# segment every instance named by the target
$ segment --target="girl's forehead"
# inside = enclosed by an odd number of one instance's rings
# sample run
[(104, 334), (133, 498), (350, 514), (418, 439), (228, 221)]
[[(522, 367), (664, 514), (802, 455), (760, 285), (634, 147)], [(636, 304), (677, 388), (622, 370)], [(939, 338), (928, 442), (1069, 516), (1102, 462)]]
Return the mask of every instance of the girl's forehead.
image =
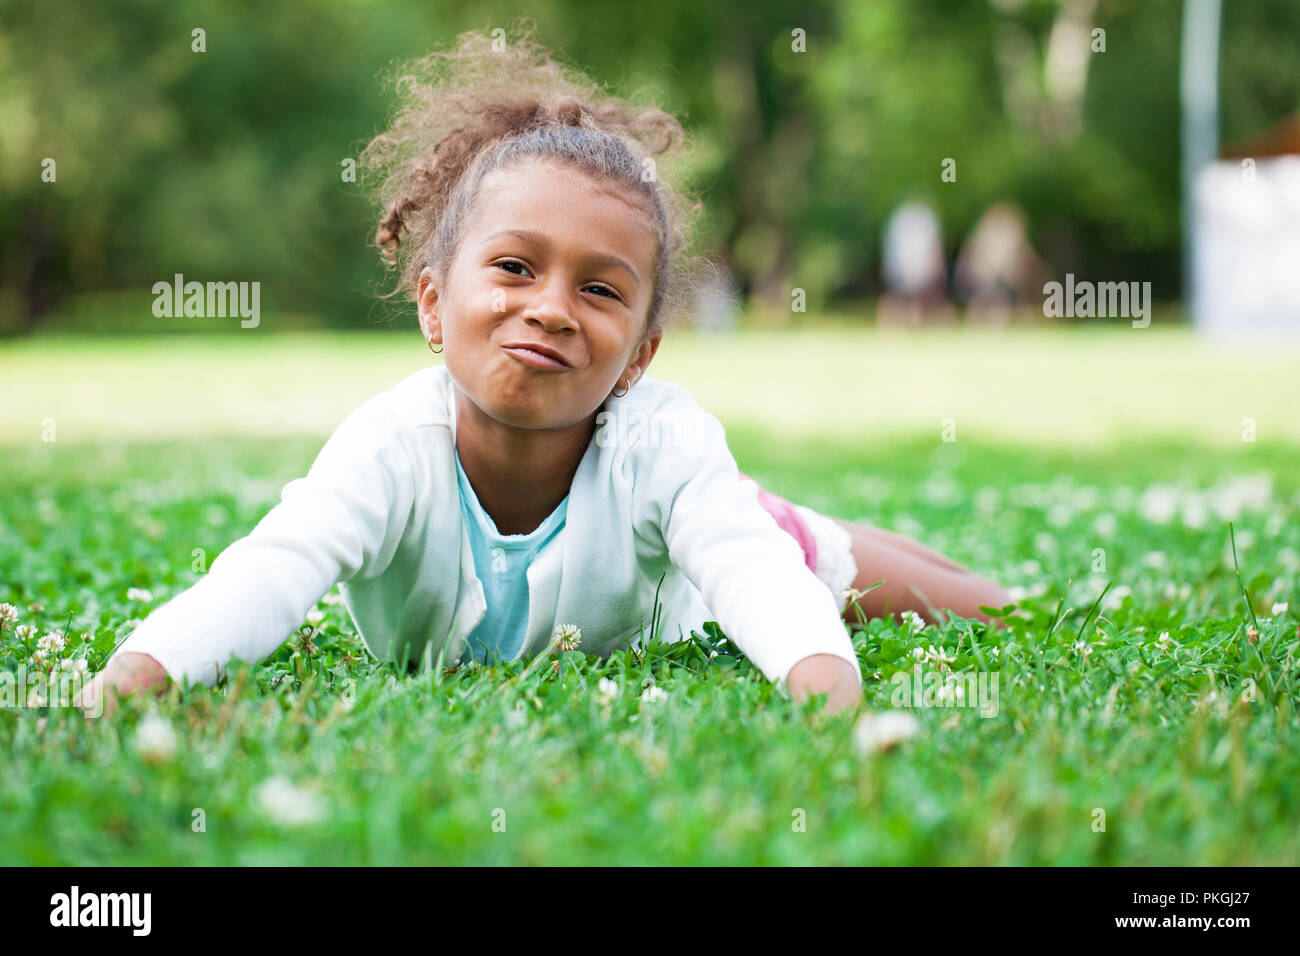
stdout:
[[(592, 240), (597, 233), (606, 240), (615, 232), (633, 243), (656, 241), (655, 230), (643, 203), (615, 185), (600, 181), (582, 171), (553, 163), (533, 161), (524, 168), (519, 164), (494, 170), (484, 178), (478, 204), (478, 214), (471, 228), (481, 236), (507, 231), (516, 231), (550, 235), (571, 230)], [(620, 206), (619, 214), (611, 216), (605, 210), (585, 209), (580, 205), (584, 199), (599, 205), (614, 202)]]
[(518, 209), (520, 203), (545, 205), (572, 202), (575, 193), (594, 199), (611, 199), (639, 209), (642, 203), (625, 189), (580, 169), (553, 161), (538, 159), (527, 159), (494, 169), (485, 176), (481, 184), (480, 202), (489, 201), (496, 205)]

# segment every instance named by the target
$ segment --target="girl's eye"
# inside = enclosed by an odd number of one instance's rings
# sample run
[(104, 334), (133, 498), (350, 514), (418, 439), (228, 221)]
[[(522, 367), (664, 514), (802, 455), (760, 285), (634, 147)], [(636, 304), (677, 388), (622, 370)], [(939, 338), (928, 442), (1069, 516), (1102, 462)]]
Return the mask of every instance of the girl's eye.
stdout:
[[(527, 273), (528, 269), (523, 263), (517, 260), (503, 260), (494, 264), (499, 268), (506, 269), (513, 275), (521, 275)], [(617, 300), (621, 300), (621, 297), (614, 290), (607, 286), (597, 284), (587, 285), (587, 289), (598, 289), (603, 293), (603, 297), (608, 297)], [(507, 267), (517, 267), (520, 271), (515, 271)]]
[[(497, 263), (498, 266), (504, 268), (508, 266), (517, 266), (527, 272), (527, 267), (522, 263), (516, 260), (506, 260), (501, 262)], [(512, 274), (518, 275), (522, 273), (512, 272)]]

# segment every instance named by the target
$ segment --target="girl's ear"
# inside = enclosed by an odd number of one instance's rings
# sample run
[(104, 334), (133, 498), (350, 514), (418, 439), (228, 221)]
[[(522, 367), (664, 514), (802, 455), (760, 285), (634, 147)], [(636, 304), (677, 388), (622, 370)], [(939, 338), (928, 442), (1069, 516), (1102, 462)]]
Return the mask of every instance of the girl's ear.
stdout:
[(662, 328), (656, 328), (645, 337), (634, 353), (632, 359), (624, 373), (629, 383), (629, 388), (637, 382), (641, 376), (645, 372), (657, 351), (663, 334)]
[(435, 282), (435, 274), (431, 267), (427, 266), (419, 274), (417, 290), (417, 305), (421, 329), (426, 339), (431, 344), (442, 344), (442, 335), (440, 318), (438, 314), (438, 292)]

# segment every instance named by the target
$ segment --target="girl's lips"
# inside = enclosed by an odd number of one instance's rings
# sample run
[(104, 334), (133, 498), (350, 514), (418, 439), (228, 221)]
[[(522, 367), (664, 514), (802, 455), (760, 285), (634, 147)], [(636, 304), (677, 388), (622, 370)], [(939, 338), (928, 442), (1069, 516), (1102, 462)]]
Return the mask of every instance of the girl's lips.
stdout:
[(569, 367), (552, 357), (526, 347), (520, 346), (508, 347), (504, 349), (514, 357), (528, 365), (538, 368), (561, 370), (567, 370)]

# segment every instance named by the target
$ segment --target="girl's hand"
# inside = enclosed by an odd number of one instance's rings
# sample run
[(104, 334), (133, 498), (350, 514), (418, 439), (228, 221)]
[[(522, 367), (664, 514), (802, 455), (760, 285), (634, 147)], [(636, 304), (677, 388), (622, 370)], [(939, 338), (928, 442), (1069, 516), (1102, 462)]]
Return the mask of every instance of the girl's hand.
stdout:
[(827, 701), (822, 713), (826, 715), (833, 715), (848, 709), (856, 709), (862, 702), (862, 693), (856, 674), (851, 665), (841, 658), (830, 654), (815, 654), (798, 661), (788, 674), (786, 683), (792, 697), (796, 702), (805, 700), (811, 694), (827, 694)]
[(118, 710), (120, 696), (140, 691), (151, 691), (156, 694), (166, 689), (171, 680), (164, 668), (150, 655), (133, 652), (122, 652), (113, 656), (103, 671), (96, 675), (83, 690), (76, 704), (87, 717), (110, 716)]

